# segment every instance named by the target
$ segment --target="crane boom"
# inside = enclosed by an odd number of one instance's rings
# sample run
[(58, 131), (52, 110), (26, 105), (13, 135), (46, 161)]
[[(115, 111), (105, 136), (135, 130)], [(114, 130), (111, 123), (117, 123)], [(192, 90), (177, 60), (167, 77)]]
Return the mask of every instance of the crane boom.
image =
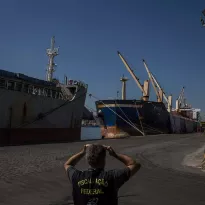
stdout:
[(151, 75), (155, 83), (160, 90), (162, 90), (163, 96), (166, 102), (167, 102), (168, 108), (168, 112), (171, 112), (172, 108), (172, 95), (168, 96), (168, 99), (165, 93), (162, 89), (161, 87), (154, 76), (153, 76), (152, 72)]
[(184, 100), (184, 91), (185, 87), (183, 86), (179, 96), (178, 99), (179, 100)]
[(51, 49), (54, 50), (55, 41), (55, 37), (53, 36), (51, 39)]
[(177, 100), (179, 104), (179, 109), (182, 108), (190, 108), (191, 106), (186, 103), (186, 100), (184, 92), (185, 94), (185, 87), (183, 87), (179, 96)]
[(131, 75), (137, 84), (140, 89), (145, 96), (146, 94), (144, 90), (143, 87), (140, 83), (138, 78), (136, 76), (133, 71), (128, 64), (122, 55), (118, 50), (117, 52), (123, 63), (127, 69), (128, 71)]
[[(162, 90), (162, 89), (156, 79), (151, 72), (151, 75), (154, 81), (158, 88)], [(163, 92), (163, 96), (167, 103), (168, 103), (168, 98), (166, 96), (164, 90)]]
[(151, 72), (150, 72), (144, 59), (143, 58), (143, 62), (146, 70), (148, 74), (150, 80), (154, 89), (157, 96), (157, 99), (161, 101), (163, 100), (160, 98), (159, 92), (158, 92), (152, 77)]

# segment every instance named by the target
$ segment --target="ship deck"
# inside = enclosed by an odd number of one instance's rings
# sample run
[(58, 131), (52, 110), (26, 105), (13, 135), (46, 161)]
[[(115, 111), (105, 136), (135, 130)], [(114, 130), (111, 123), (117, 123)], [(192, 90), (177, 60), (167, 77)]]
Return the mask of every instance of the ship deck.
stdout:
[[(85, 143), (97, 142), (102, 144), (111, 145), (117, 151), (133, 156), (137, 155), (143, 166), (139, 172), (128, 182), (120, 189), (119, 196), (119, 204), (135, 205), (138, 204), (145, 205), (149, 204), (156, 205), (177, 205), (182, 204), (191, 205), (195, 204), (199, 205), (205, 203), (205, 197), (204, 193), (205, 185), (204, 180), (205, 174), (198, 169), (191, 168), (181, 165), (185, 156), (193, 152), (205, 143), (205, 139), (203, 134), (188, 134), (186, 135), (160, 135), (143, 137), (139, 138), (133, 137), (127, 139), (111, 140), (104, 140), (85, 142), (81, 142), (57, 144), (50, 144), (27, 146), (4, 147), (0, 148), (0, 156), (1, 160), (0, 173), (1, 180), (0, 187), (1, 191), (0, 204), (9, 205), (19, 204), (24, 205), (48, 204), (57, 205), (73, 204), (71, 194), (71, 187), (65, 173), (63, 166), (69, 155), (80, 150)], [(123, 165), (109, 156), (107, 158), (107, 168), (119, 168)], [(83, 159), (77, 167), (85, 169), (86, 165)]]

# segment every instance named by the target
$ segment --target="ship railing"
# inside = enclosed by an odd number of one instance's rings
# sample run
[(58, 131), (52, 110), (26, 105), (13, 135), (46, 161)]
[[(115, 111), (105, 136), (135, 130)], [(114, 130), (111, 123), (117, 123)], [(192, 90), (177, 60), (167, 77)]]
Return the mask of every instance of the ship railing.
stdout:
[(87, 84), (82, 81), (69, 79), (67, 83), (68, 86), (78, 86), (83, 87), (87, 89), (88, 88), (88, 84)]

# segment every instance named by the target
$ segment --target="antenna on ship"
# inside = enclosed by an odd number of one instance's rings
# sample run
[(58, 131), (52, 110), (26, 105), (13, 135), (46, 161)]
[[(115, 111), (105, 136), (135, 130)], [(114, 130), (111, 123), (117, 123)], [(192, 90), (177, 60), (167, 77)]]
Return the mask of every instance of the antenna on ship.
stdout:
[(119, 97), (119, 91), (117, 91), (117, 100)]
[(48, 62), (48, 67), (46, 71), (47, 71), (46, 80), (51, 82), (53, 79), (53, 74), (55, 71), (55, 69), (53, 69), (57, 66), (54, 62), (54, 57), (58, 55), (59, 55), (59, 48), (55, 48), (55, 37), (54, 35), (51, 39), (51, 47), (48, 49), (47, 50), (48, 61), (49, 63)]
[[(202, 26), (205, 27), (205, 23), (204, 18), (203, 19), (201, 15), (200, 19)], [(205, 8), (202, 12), (203, 16), (205, 16)]]

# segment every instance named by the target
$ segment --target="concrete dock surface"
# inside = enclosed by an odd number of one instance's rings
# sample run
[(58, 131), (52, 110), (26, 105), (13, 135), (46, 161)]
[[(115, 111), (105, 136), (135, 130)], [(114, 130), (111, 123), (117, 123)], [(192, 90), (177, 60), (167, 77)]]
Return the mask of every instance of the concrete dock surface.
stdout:
[[(205, 204), (205, 173), (200, 169), (190, 165), (189, 157), (193, 154), (197, 152), (200, 158), (199, 150), (205, 145), (205, 134), (197, 134), (175, 135), (162, 135), (139, 137), (133, 137), (125, 139), (111, 139), (83, 142), (54, 144), (32, 145), (9, 147), (0, 147), (0, 205), (59, 205), (73, 204), (72, 197), (72, 189), (64, 170), (63, 165), (68, 158), (70, 154), (78, 152), (85, 143), (98, 143), (112, 146), (118, 152), (130, 155), (139, 159), (142, 165), (141, 170), (119, 190), (119, 204), (123, 204), (132, 205), (136, 204), (143, 205), (200, 205)], [(106, 169), (123, 167), (123, 164), (108, 155)], [(87, 165), (84, 159), (76, 167), (80, 169), (86, 169)]]

